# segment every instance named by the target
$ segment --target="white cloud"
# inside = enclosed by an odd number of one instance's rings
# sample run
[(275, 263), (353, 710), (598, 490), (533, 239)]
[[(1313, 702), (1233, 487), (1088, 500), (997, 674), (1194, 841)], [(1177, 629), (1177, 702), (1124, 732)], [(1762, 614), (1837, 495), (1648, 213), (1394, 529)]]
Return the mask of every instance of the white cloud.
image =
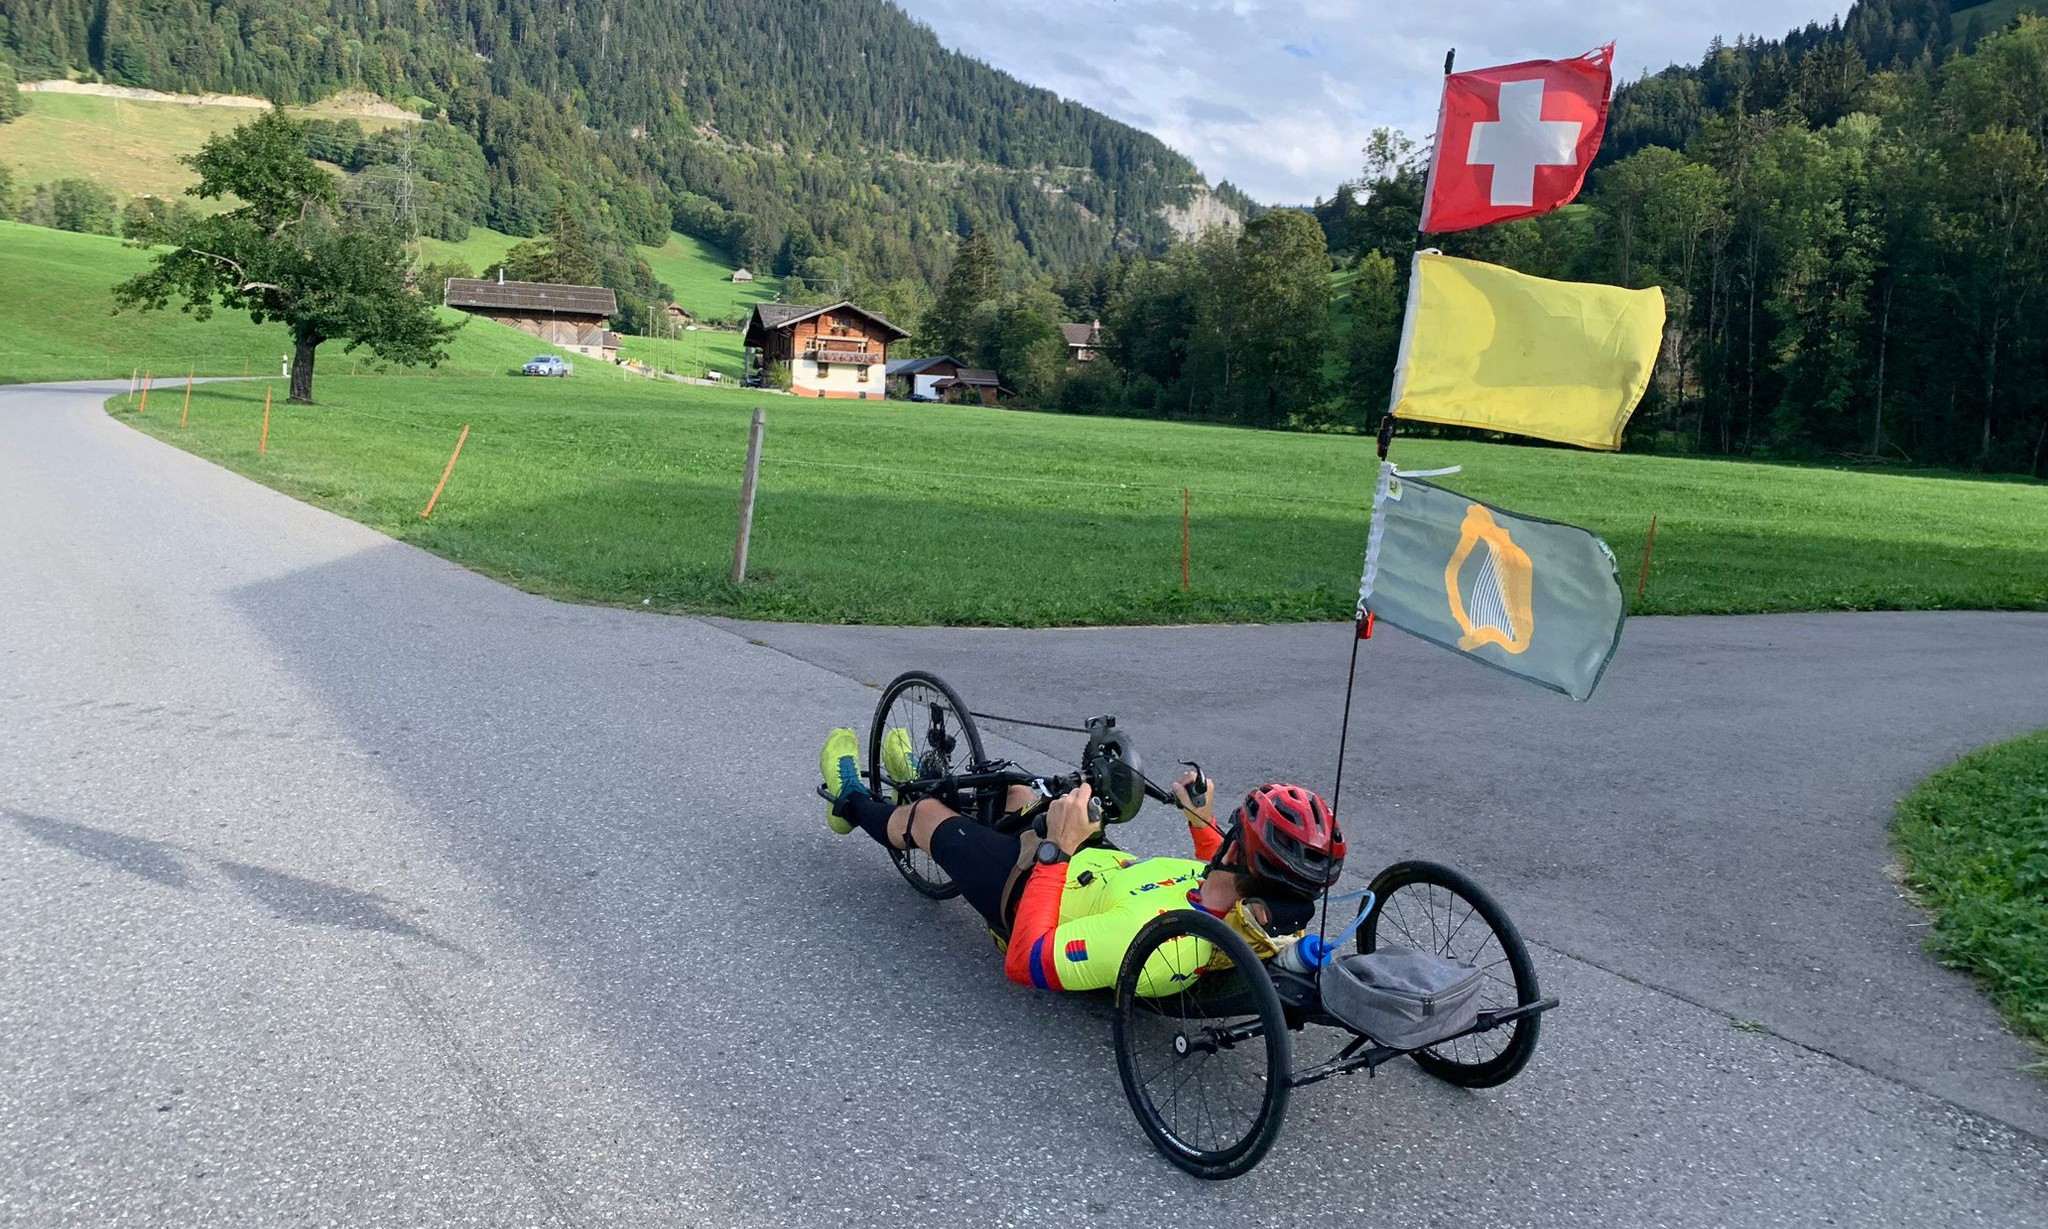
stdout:
[(1442, 56), (1453, 45), (1465, 67), (1574, 55), (1614, 39), (1618, 72), (1624, 78), (1699, 59), (1712, 36), (1777, 35), (1810, 20), (1826, 21), (1846, 8), (1846, 0), (1439, 0), (1435, 3), (1362, 0), (897, 0), (950, 46), (1155, 134), (1194, 160), (1212, 180), (1228, 178), (1264, 202), (1306, 202), (1359, 172), (1359, 151), (1373, 127), (1389, 123), (1422, 136), (1433, 125)]

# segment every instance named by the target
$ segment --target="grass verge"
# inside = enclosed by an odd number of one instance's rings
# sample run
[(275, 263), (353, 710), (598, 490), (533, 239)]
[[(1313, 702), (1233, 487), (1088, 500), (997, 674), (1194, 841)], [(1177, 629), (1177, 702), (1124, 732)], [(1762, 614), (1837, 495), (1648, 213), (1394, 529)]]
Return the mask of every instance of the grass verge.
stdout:
[[(320, 407), (275, 407), (268, 456), (256, 455), (263, 390), (251, 384), (199, 388), (187, 431), (155, 408), (140, 421), (120, 397), (109, 408), (135, 425), (274, 487), (531, 590), (578, 600), (776, 619), (920, 624), (1021, 625), (1303, 620), (1346, 617), (1355, 599), (1374, 464), (1372, 440), (909, 403), (814, 401), (592, 373), (557, 382), (490, 377), (320, 377)], [(1452, 486), (1511, 508), (1594, 528), (1617, 550), (1631, 595), (1651, 514), (1660, 516), (1654, 563), (1639, 613), (1720, 613), (1835, 609), (2048, 608), (2048, 485), (1873, 474), (1480, 444), (1401, 440), (1395, 454), (1409, 467), (1465, 466)], [(764, 468), (747, 585), (727, 581), (750, 410), (768, 407)], [(475, 428), (433, 520), (418, 516), (463, 423)], [(1182, 488), (1192, 491), (1192, 585), (1181, 589)]]
[[(2048, 729), (1967, 756), (1927, 780), (1900, 804), (1893, 835), (1906, 866), (1908, 886), (1937, 919), (1928, 946), (1944, 963), (1979, 975), (2014, 1031), (2039, 1046), (2048, 1047)], [(2034, 1068), (2048, 1075), (2048, 1060)]]

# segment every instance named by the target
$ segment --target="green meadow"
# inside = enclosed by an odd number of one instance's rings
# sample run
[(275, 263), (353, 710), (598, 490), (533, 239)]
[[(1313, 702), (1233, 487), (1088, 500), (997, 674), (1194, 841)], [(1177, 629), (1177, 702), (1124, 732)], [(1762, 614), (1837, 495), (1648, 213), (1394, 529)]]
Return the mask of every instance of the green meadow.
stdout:
[[(513, 584), (573, 600), (778, 619), (926, 624), (1046, 625), (1345, 618), (1354, 601), (1375, 460), (1370, 439), (892, 402), (824, 402), (616, 377), (608, 371), (564, 381), (525, 381), (505, 376), (321, 376), (318, 407), (275, 407), (268, 456), (257, 455), (261, 384), (201, 386), (185, 431), (169, 413), (138, 416), (125, 396), (108, 403), (118, 418), (262, 482)], [(1651, 516), (1658, 518), (1654, 560), (1637, 613), (1725, 613), (1837, 609), (2048, 608), (2048, 486), (1937, 475), (1872, 473), (1402, 439), (1394, 456), (1407, 467), (1465, 466), (1448, 484), (1489, 502), (1594, 528), (1615, 548), (1632, 595)], [(728, 576), (749, 415), (756, 405), (768, 411), (763, 471), (748, 583), (734, 587)], [(419, 516), (463, 424), (474, 429), (433, 519)], [(1180, 588), (1182, 488), (1190, 494), (1191, 586)]]
[[(126, 421), (277, 488), (529, 589), (580, 600), (791, 619), (1020, 625), (1343, 618), (1353, 602), (1374, 464), (1370, 439), (892, 402), (822, 402), (650, 380), (585, 360), (573, 380), (527, 381), (508, 374), (543, 346), (504, 326), (470, 319), (439, 369), (389, 370), (332, 342), (321, 350), (316, 407), (274, 406), (270, 455), (255, 454), (264, 383), (199, 386), (183, 432), (160, 392), (145, 417), (127, 396), (110, 405)], [(1513, 509), (1592, 527), (1613, 545), (1632, 594), (1651, 516), (1660, 527), (1639, 613), (1707, 613), (1831, 609), (2048, 608), (2048, 485), (1950, 475), (1805, 468), (1404, 439), (1394, 456), (1407, 467), (1466, 466), (1449, 485)], [(274, 374), (284, 332), (225, 311), (204, 324), (179, 311), (113, 313), (109, 286), (144, 266), (146, 254), (109, 239), (0, 223), (0, 382), (154, 374), (159, 389), (185, 375)], [(767, 406), (769, 430), (751, 579), (739, 588), (727, 580), (748, 413)], [(682, 333), (674, 362), (736, 363), (732, 333)], [(475, 430), (433, 520), (417, 516), (463, 423)], [(1180, 588), (1181, 490), (1191, 492), (1191, 585)], [(670, 343), (641, 338), (642, 358)]]
[[(0, 284), (8, 291), (0, 301), (0, 383), (79, 378), (125, 378), (148, 372), (159, 384), (191, 374), (225, 376), (277, 374), (292, 345), (280, 325), (254, 326), (244, 312), (220, 310), (207, 322), (177, 310), (116, 312), (110, 287), (148, 266), (149, 254), (116, 240), (0, 221)], [(439, 374), (500, 372), (512, 369), (544, 348), (535, 339), (494, 323), (444, 311), (445, 318), (468, 321), (458, 333)], [(340, 343), (329, 342), (318, 353), (316, 377), (381, 368), (366, 350), (347, 355)]]

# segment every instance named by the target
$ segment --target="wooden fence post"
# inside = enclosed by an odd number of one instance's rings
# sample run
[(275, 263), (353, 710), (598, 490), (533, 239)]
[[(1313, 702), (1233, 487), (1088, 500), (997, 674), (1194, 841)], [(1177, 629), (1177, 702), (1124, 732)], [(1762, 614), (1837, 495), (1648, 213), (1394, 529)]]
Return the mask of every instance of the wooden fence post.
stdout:
[(1642, 598), (1650, 567), (1658, 518), (1654, 514), (1646, 539), (1643, 555), (1639, 570), (1639, 579), (1636, 595), (1638, 602)]
[(760, 407), (755, 407), (750, 428), (747, 460), (741, 496), (737, 537), (732, 575), (732, 581), (736, 586), (744, 582), (750, 545), (751, 527), (755, 504), (766, 411)]
[(1183, 488), (1183, 503), (1182, 534), (1183, 540), (1182, 565), (1182, 586), (1184, 591), (1190, 590), (1190, 521), (1191, 495), (1188, 488)]
[(259, 442), (259, 455), (267, 455), (267, 439), (271, 408), (272, 390), (267, 384), (261, 431)]
[(470, 430), (470, 424), (464, 424), (455, 447), (441, 477), (421, 515), (422, 520), (429, 518), (451, 475)]

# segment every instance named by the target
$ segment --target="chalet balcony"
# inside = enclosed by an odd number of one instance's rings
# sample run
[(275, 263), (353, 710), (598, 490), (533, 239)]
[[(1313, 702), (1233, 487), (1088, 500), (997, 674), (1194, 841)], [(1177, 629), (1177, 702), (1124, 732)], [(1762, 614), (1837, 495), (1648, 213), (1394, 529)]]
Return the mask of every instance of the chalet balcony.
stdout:
[(811, 361), (866, 365), (882, 361), (882, 352), (847, 348), (830, 344), (819, 344), (806, 347), (802, 352), (802, 357)]

